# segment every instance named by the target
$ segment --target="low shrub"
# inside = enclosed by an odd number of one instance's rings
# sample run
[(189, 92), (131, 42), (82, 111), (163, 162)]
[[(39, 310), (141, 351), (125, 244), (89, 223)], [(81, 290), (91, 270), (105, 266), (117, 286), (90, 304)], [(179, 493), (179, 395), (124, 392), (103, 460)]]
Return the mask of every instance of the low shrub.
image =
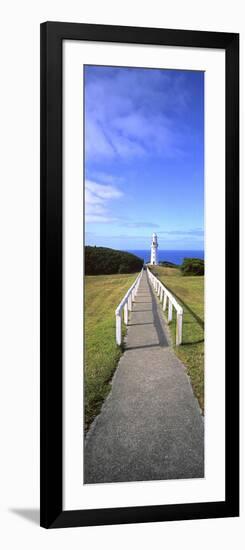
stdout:
[(180, 267), (181, 271), (184, 276), (200, 276), (204, 275), (204, 260), (197, 258), (184, 258), (182, 265)]

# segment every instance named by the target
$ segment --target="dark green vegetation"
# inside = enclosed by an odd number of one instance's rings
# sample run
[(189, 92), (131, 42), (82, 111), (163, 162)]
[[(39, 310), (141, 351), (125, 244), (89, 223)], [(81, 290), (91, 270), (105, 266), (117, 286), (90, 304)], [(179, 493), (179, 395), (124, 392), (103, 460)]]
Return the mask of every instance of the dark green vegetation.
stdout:
[(204, 274), (204, 260), (195, 258), (185, 258), (181, 266), (180, 265), (183, 276), (203, 276)]
[(175, 351), (180, 360), (186, 365), (188, 374), (190, 377), (194, 392), (199, 402), (202, 411), (204, 411), (204, 276), (193, 276), (183, 277), (182, 273), (180, 269), (166, 268), (159, 266), (155, 266), (152, 271), (172, 293), (183, 308), (184, 312), (183, 319), (183, 342), (181, 346), (175, 347), (176, 324), (175, 311), (173, 307), (173, 319), (170, 324), (170, 328)]
[(144, 261), (133, 254), (126, 252), (103, 247), (97, 247), (85, 246), (85, 275), (101, 275), (121, 273), (132, 273), (139, 272), (143, 266)]
[[(122, 351), (116, 344), (115, 337), (115, 310), (124, 296), (126, 292), (135, 280), (137, 273), (131, 275), (89, 276), (85, 276), (85, 384), (85, 429), (87, 430), (91, 422), (99, 412), (102, 404), (110, 389), (110, 382)], [(123, 324), (123, 334), (125, 335), (126, 330)]]

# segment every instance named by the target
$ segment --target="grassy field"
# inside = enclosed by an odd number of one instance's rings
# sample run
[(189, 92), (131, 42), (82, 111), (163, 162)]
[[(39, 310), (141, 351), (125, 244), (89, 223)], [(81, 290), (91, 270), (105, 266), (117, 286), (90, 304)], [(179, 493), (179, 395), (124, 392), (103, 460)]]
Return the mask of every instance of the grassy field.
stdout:
[[(198, 399), (201, 408), (204, 413), (204, 276), (182, 276), (179, 269), (161, 267), (157, 266), (151, 270), (175, 296), (184, 309), (183, 322), (183, 343), (180, 347), (175, 347), (175, 352), (182, 362), (186, 365), (188, 374), (190, 377), (195, 395)], [(173, 320), (170, 324), (173, 342), (175, 342), (175, 316), (173, 316)]]
[[(137, 274), (119, 274), (115, 275), (108, 275), (86, 276), (85, 279), (85, 429), (87, 429), (92, 421), (99, 412), (102, 404), (110, 389), (110, 381), (119, 359), (122, 352), (115, 342), (115, 310), (126, 292), (135, 280)], [(125, 335), (126, 330), (124, 326), (123, 330)]]

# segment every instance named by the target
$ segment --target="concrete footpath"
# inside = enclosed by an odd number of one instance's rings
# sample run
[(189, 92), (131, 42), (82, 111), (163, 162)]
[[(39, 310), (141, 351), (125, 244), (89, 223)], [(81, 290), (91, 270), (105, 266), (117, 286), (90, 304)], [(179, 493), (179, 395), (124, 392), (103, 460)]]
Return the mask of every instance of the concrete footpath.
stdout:
[(186, 370), (169, 345), (168, 329), (163, 318), (161, 308), (144, 271), (133, 308), (127, 332), (126, 347), (113, 378), (111, 391), (102, 408), (101, 412), (92, 425), (86, 437), (84, 457), (84, 483), (100, 483), (147, 480), (202, 478), (204, 474), (204, 424), (197, 401), (194, 396)]

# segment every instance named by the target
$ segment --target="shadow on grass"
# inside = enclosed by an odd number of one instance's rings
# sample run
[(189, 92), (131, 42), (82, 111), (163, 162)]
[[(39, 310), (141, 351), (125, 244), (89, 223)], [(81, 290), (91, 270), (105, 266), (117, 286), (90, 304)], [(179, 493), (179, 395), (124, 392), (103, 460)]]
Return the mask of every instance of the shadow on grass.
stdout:
[(201, 343), (205, 342), (204, 341), (204, 339), (200, 339), (200, 340), (189, 342), (188, 342), (183, 341), (181, 345), (182, 346), (186, 346), (193, 345)]
[(195, 319), (201, 328), (204, 330), (205, 324), (203, 320), (187, 305), (186, 302), (182, 301), (184, 300), (182, 299), (176, 295), (176, 299), (177, 297), (182, 303), (185, 308)]
[(174, 297), (182, 303), (184, 307), (195, 319), (201, 328), (204, 329), (205, 325), (204, 321), (191, 309), (189, 305), (170, 288), (164, 283), (164, 284), (168, 290), (172, 293)]

